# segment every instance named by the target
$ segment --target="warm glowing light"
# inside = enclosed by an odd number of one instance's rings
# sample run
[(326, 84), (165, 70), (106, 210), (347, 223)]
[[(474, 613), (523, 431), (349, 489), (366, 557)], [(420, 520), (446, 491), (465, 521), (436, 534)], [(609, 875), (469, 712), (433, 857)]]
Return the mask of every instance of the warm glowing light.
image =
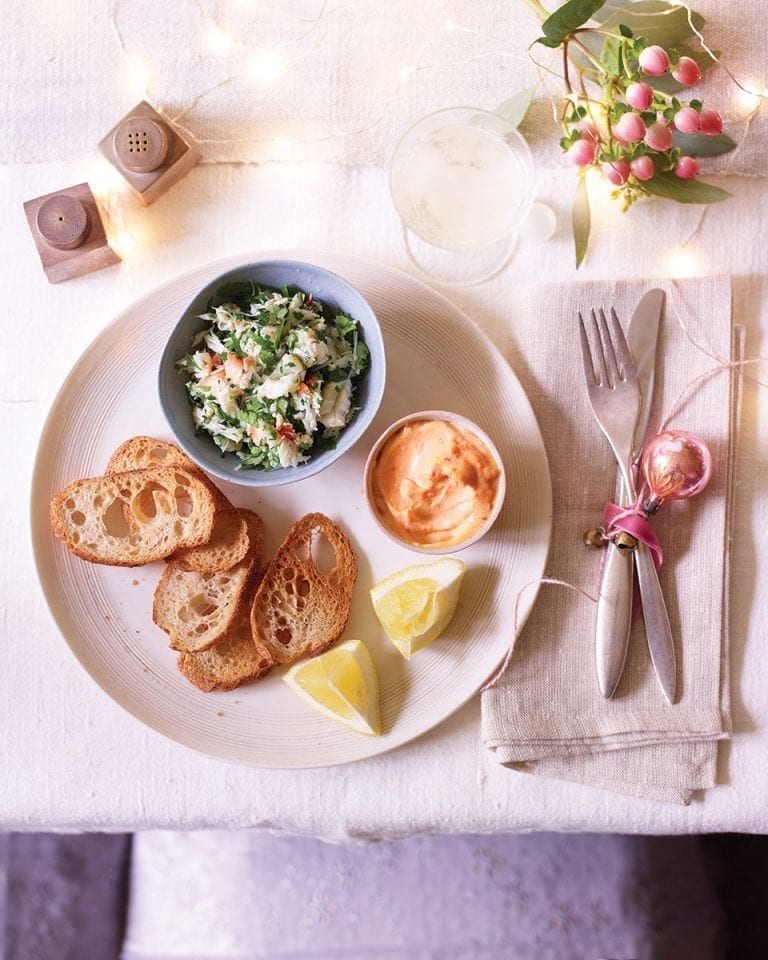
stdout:
[(214, 25), (207, 32), (205, 36), (204, 43), (205, 48), (211, 53), (218, 55), (226, 54), (232, 47), (234, 42), (231, 37), (218, 27)]
[(124, 260), (130, 259), (137, 249), (138, 245), (136, 237), (126, 228), (121, 227), (110, 231), (108, 239), (109, 244), (116, 253)]
[(445, 31), (452, 31), (456, 29), (456, 24), (450, 19), (445, 22), (444, 27)]
[(151, 78), (149, 72), (145, 66), (138, 62), (131, 60), (125, 64), (125, 72), (128, 83), (134, 93), (142, 98), (146, 96), (147, 89)]
[(277, 51), (271, 51), (254, 56), (249, 65), (249, 74), (251, 78), (259, 82), (268, 82), (277, 78), (281, 72), (282, 66), (281, 57)]
[(85, 178), (97, 200), (106, 202), (110, 196), (117, 192), (122, 193), (127, 186), (126, 181), (115, 167), (102, 156), (96, 156), (85, 164)]
[(407, 65), (400, 66), (399, 74), (399, 78), (401, 83), (407, 83), (411, 75), (415, 72), (415, 68)]
[(689, 250), (682, 248), (671, 252), (668, 263), (668, 269), (670, 276), (674, 279), (683, 279), (697, 276), (700, 272), (699, 264), (694, 254)]
[(768, 90), (763, 89), (762, 83), (754, 82), (745, 82), (743, 85), (744, 89), (738, 88), (736, 96), (739, 103), (745, 110), (752, 111), (756, 109), (768, 95)]
[(586, 176), (590, 205), (594, 218), (612, 218), (622, 208), (613, 200), (612, 195), (616, 188), (610, 183), (600, 170), (592, 167), (587, 169)]

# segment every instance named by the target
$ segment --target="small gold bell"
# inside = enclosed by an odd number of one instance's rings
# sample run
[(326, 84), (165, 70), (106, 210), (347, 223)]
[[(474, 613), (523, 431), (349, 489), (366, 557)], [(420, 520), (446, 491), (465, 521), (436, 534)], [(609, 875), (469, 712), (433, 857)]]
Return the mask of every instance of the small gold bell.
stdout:
[(599, 549), (603, 547), (605, 543), (605, 539), (602, 532), (598, 529), (590, 529), (584, 533), (583, 540), (585, 546), (592, 549)]
[(613, 542), (618, 550), (623, 553), (628, 553), (636, 549), (638, 545), (638, 542), (636, 538), (630, 534), (624, 531), (619, 531), (615, 537)]

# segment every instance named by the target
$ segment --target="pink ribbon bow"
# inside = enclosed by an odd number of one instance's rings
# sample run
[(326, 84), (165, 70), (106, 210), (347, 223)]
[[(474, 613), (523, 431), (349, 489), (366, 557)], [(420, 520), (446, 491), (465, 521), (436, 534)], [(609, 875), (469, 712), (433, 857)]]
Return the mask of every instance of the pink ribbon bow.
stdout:
[(624, 531), (646, 545), (651, 552), (653, 561), (657, 571), (663, 564), (663, 548), (648, 521), (647, 515), (642, 509), (640, 501), (635, 504), (628, 507), (621, 507), (614, 503), (610, 502), (606, 504), (603, 513), (603, 519), (608, 539), (612, 539), (618, 531)]

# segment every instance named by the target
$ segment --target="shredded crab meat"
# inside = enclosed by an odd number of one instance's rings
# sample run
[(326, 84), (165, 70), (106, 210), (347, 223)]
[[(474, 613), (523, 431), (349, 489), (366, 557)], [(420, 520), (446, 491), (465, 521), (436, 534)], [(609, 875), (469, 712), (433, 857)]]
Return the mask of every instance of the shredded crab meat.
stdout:
[(330, 314), (309, 293), (261, 289), (242, 283), (231, 289), (231, 296), (201, 315), (207, 326), (192, 338), (191, 352), (177, 363), (188, 376), (187, 387), (195, 429), (209, 434), (221, 451), (237, 453), (244, 468), (269, 469), (293, 467), (307, 460), (314, 449), (332, 446), (354, 414), (357, 380), (369, 366), (368, 351), (355, 320), (344, 313)]

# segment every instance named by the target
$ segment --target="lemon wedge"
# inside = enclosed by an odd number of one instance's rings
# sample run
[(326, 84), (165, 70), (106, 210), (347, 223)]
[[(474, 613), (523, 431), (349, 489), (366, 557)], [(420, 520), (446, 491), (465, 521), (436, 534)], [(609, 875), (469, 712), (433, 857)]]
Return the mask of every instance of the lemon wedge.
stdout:
[(437, 638), (450, 622), (457, 605), (461, 583), (466, 567), (462, 561), (452, 558), (442, 558), (432, 562), (407, 567), (383, 579), (371, 589), (370, 594), (376, 614), (391, 641), (407, 660), (411, 655)]
[(360, 640), (347, 640), (319, 656), (297, 663), (286, 672), (283, 679), (297, 694), (326, 716), (343, 722), (359, 733), (375, 736), (380, 735), (379, 692), (378, 679), (374, 663), (369, 652)]

